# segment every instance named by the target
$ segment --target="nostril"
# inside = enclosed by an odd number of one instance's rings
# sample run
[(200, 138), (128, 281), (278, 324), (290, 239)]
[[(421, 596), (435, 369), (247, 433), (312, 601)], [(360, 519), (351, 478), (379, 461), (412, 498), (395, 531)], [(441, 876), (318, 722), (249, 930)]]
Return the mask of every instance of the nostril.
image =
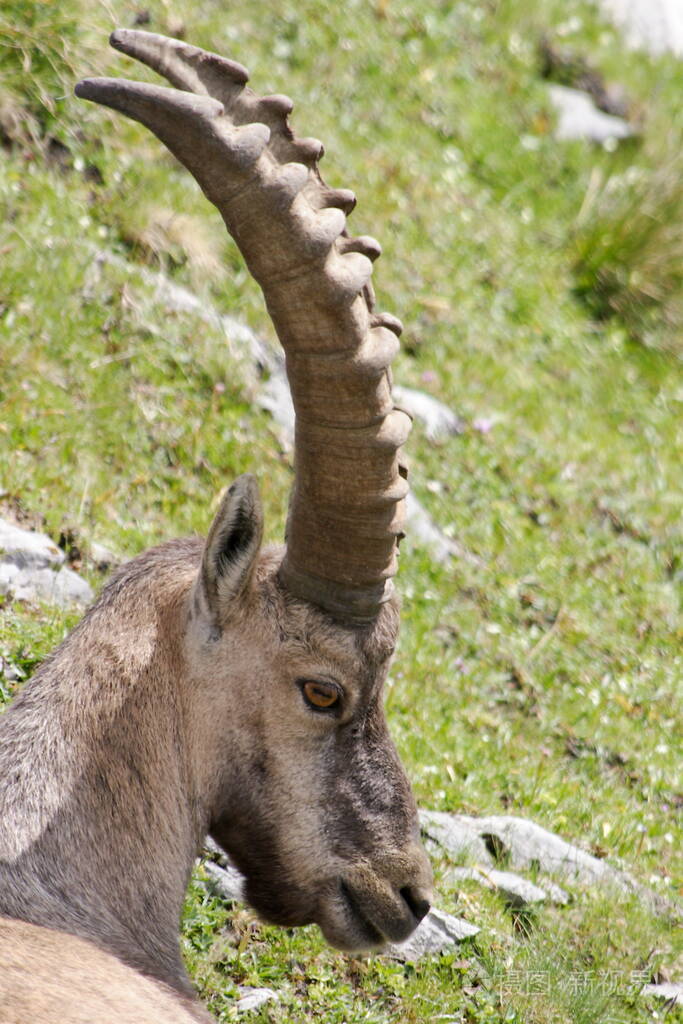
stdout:
[(412, 914), (418, 923), (426, 916), (430, 908), (430, 902), (419, 888), (411, 886), (405, 886), (400, 890), (400, 894)]

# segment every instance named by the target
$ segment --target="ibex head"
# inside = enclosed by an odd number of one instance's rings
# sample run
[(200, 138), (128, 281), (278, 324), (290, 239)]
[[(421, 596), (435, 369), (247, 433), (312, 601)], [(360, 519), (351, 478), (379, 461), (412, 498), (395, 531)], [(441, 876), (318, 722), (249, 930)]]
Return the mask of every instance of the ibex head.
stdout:
[(189, 604), (189, 624), (184, 643), (190, 690), (212, 718), (213, 730), (198, 724), (197, 772), (216, 773), (202, 788), (211, 795), (210, 832), (246, 875), (248, 899), (267, 920), (288, 926), (317, 922), (330, 943), (344, 949), (356, 950), (406, 938), (428, 909), (430, 871), (418, 840), (415, 807), (410, 788), (387, 730), (382, 701), (383, 685), (397, 636), (398, 612), (395, 600), (386, 601), (370, 623), (343, 623), (291, 593), (280, 579), (282, 553), (274, 549), (259, 555), (261, 516), (257, 487), (252, 477), (241, 477), (228, 493), (211, 530)]
[[(249, 900), (268, 919), (288, 926), (317, 921), (330, 942), (347, 950), (405, 939), (428, 909), (430, 868), (419, 844), (415, 803), (386, 726), (381, 695), (398, 630), (398, 607), (392, 584), (407, 484), (400, 449), (410, 427), (408, 416), (393, 407), (389, 364), (398, 347), (399, 321), (375, 311), (369, 275), (380, 248), (372, 238), (347, 236), (344, 216), (356, 203), (352, 192), (329, 189), (318, 173), (321, 144), (295, 136), (286, 121), (292, 105), (284, 96), (259, 97), (246, 88), (247, 72), (239, 65), (177, 41), (138, 31), (117, 31), (112, 45), (165, 75), (176, 89), (109, 79), (86, 80), (77, 86), (77, 95), (114, 107), (148, 126), (188, 168), (220, 212), (261, 287), (284, 350), (296, 414), (295, 482), (290, 506), (285, 550), (261, 550), (262, 512), (254, 479), (242, 476), (226, 494), (202, 552), (184, 547), (175, 578), (167, 564), (152, 603), (158, 620), (164, 607), (173, 655), (185, 768), (198, 829), (207, 828), (245, 873)], [(98, 604), (122, 602), (156, 560), (145, 555), (117, 577)], [(79, 635), (95, 630), (99, 614), (96, 605)]]

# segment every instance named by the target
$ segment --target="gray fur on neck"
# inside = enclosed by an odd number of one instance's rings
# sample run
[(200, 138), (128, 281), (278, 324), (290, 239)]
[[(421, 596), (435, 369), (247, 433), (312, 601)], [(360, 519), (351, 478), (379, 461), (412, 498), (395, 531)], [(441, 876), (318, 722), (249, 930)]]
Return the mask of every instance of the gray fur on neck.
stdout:
[[(176, 541), (146, 553), (119, 571), (83, 620), (39, 670), (0, 721), (0, 913), (62, 930), (92, 940), (127, 963), (178, 988), (191, 992), (179, 955), (177, 935), (182, 902), (192, 864), (207, 825), (207, 812), (197, 800), (184, 753), (184, 712), (180, 695), (174, 691), (173, 625), (199, 564), (201, 541)], [(152, 574), (161, 585), (149, 587)]]

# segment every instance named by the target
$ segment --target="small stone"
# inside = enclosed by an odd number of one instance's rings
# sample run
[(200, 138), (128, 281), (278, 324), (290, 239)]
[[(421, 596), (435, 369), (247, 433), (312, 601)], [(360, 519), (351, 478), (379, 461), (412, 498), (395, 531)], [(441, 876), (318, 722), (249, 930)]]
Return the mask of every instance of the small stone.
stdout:
[(47, 535), (37, 531), (26, 530), (4, 519), (0, 519), (0, 593), (13, 599), (31, 602), (45, 602), (64, 607), (72, 604), (85, 605), (92, 601), (94, 594), (88, 583), (70, 569), (64, 567), (65, 555)]
[(393, 386), (393, 396), (398, 406), (403, 409), (411, 416), (423, 424), (426, 437), (430, 440), (438, 440), (449, 436), (461, 434), (464, 429), (463, 421), (446, 405), (427, 393), (398, 385)]
[(458, 943), (477, 934), (480, 929), (470, 923), (435, 908), (432, 908), (409, 938), (403, 942), (387, 946), (383, 953), (391, 958), (406, 962), (415, 962), (430, 954), (435, 954), (454, 947)]
[(267, 988), (253, 988), (246, 986), (238, 986), (238, 990), (240, 997), (236, 1004), (236, 1009), (240, 1012), (255, 1010), (259, 1008), (266, 1003), (277, 1000), (278, 996), (274, 990)]
[(679, 1005), (683, 1006), (683, 983), (679, 983), (665, 982), (666, 983), (647, 984), (642, 987), (639, 994), (644, 995), (649, 995), (667, 1002), (672, 1007)]
[(603, 143), (630, 137), (635, 134), (633, 128), (623, 119), (600, 111), (588, 95), (578, 90), (559, 85), (549, 85), (549, 94), (551, 102), (558, 114), (558, 119), (555, 136), (559, 141), (579, 140), (583, 139)]
[(211, 861), (204, 862), (204, 868), (208, 876), (207, 888), (214, 893), (229, 902), (245, 902), (244, 889), (244, 879), (241, 873), (233, 866), (223, 867)]
[(210, 835), (206, 835), (204, 843), (204, 856), (208, 859), (218, 864), (223, 867), (233, 867), (233, 866), (227, 854), (215, 841)]
[(62, 568), (55, 575), (55, 579), (51, 582), (52, 592), (51, 601), (61, 606), (72, 604), (83, 606), (88, 605), (94, 598), (94, 592), (88, 583), (73, 570), (66, 568)]
[(104, 545), (93, 541), (89, 547), (89, 557), (99, 571), (106, 571), (117, 567), (123, 562), (122, 558), (114, 553)]
[(478, 559), (442, 531), (416, 497), (413, 491), (409, 491), (406, 497), (406, 508), (407, 538), (410, 543), (424, 547), (438, 564), (446, 564), (453, 559), (459, 559), (474, 564), (481, 564)]
[(571, 902), (571, 897), (566, 891), (554, 882), (544, 877), (541, 881), (541, 886), (546, 893), (549, 900), (556, 905), (561, 906), (565, 906)]
[(93, 600), (94, 594), (88, 583), (70, 569), (63, 567), (57, 572), (49, 568), (30, 568), (20, 569), (11, 562), (0, 562), (0, 594), (6, 595), (15, 600), (25, 601), (34, 603), (43, 602), (65, 607), (73, 604), (81, 606), (85, 606)]
[(65, 560), (65, 555), (49, 536), (43, 533), (23, 529), (4, 519), (0, 519), (0, 559), (4, 562), (9, 562), (20, 568), (42, 568), (61, 565)]
[(5, 596), (13, 596), (12, 584), (21, 571), (17, 566), (12, 563), (6, 562), (0, 562), (0, 595)]
[(544, 889), (512, 872), (493, 869), (489, 873), (490, 878), (497, 890), (510, 906), (521, 908), (545, 902), (547, 897)]
[(0, 675), (6, 682), (17, 682), (24, 678), (25, 674), (22, 670), (11, 661), (7, 656), (0, 654)]
[(283, 364), (276, 368), (272, 368), (269, 377), (260, 387), (257, 397), (258, 404), (271, 415), (278, 428), (278, 436), (283, 447), (287, 452), (294, 446), (295, 414), (288, 382)]
[(683, 58), (683, 8), (678, 0), (599, 0), (601, 9), (624, 34), (627, 45), (634, 49), (642, 49), (654, 56), (669, 52)]
[(484, 887), (497, 891), (509, 906), (518, 909), (537, 905), (546, 901), (547, 897), (546, 891), (542, 888), (512, 872), (489, 869), (463, 867), (451, 869), (448, 873), (447, 878), (457, 880), (463, 879), (475, 881)]
[(480, 884), (485, 888), (495, 890), (495, 885), (489, 876), (490, 872), (474, 867), (455, 867), (448, 871), (446, 877), (446, 881), (474, 881)]

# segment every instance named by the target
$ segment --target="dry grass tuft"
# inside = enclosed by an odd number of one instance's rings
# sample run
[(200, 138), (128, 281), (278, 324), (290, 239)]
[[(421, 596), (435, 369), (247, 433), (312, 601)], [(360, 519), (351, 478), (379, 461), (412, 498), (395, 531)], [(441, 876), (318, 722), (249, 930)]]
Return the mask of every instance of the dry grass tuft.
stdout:
[(212, 229), (207, 220), (195, 215), (177, 212), (167, 208), (153, 205), (135, 213), (141, 215), (132, 221), (121, 226), (123, 238), (141, 252), (148, 261), (166, 268), (168, 264), (187, 265), (194, 283), (198, 284), (209, 280), (218, 281), (224, 273), (224, 262), (222, 258), (223, 238)]
[(37, 121), (27, 110), (25, 106), (17, 96), (9, 90), (0, 88), (0, 145), (37, 145), (40, 137), (40, 131)]
[(598, 319), (618, 318), (634, 339), (683, 356), (683, 159), (676, 154), (653, 169), (631, 167), (626, 172), (605, 178), (597, 168), (593, 172), (575, 231), (577, 291)]

